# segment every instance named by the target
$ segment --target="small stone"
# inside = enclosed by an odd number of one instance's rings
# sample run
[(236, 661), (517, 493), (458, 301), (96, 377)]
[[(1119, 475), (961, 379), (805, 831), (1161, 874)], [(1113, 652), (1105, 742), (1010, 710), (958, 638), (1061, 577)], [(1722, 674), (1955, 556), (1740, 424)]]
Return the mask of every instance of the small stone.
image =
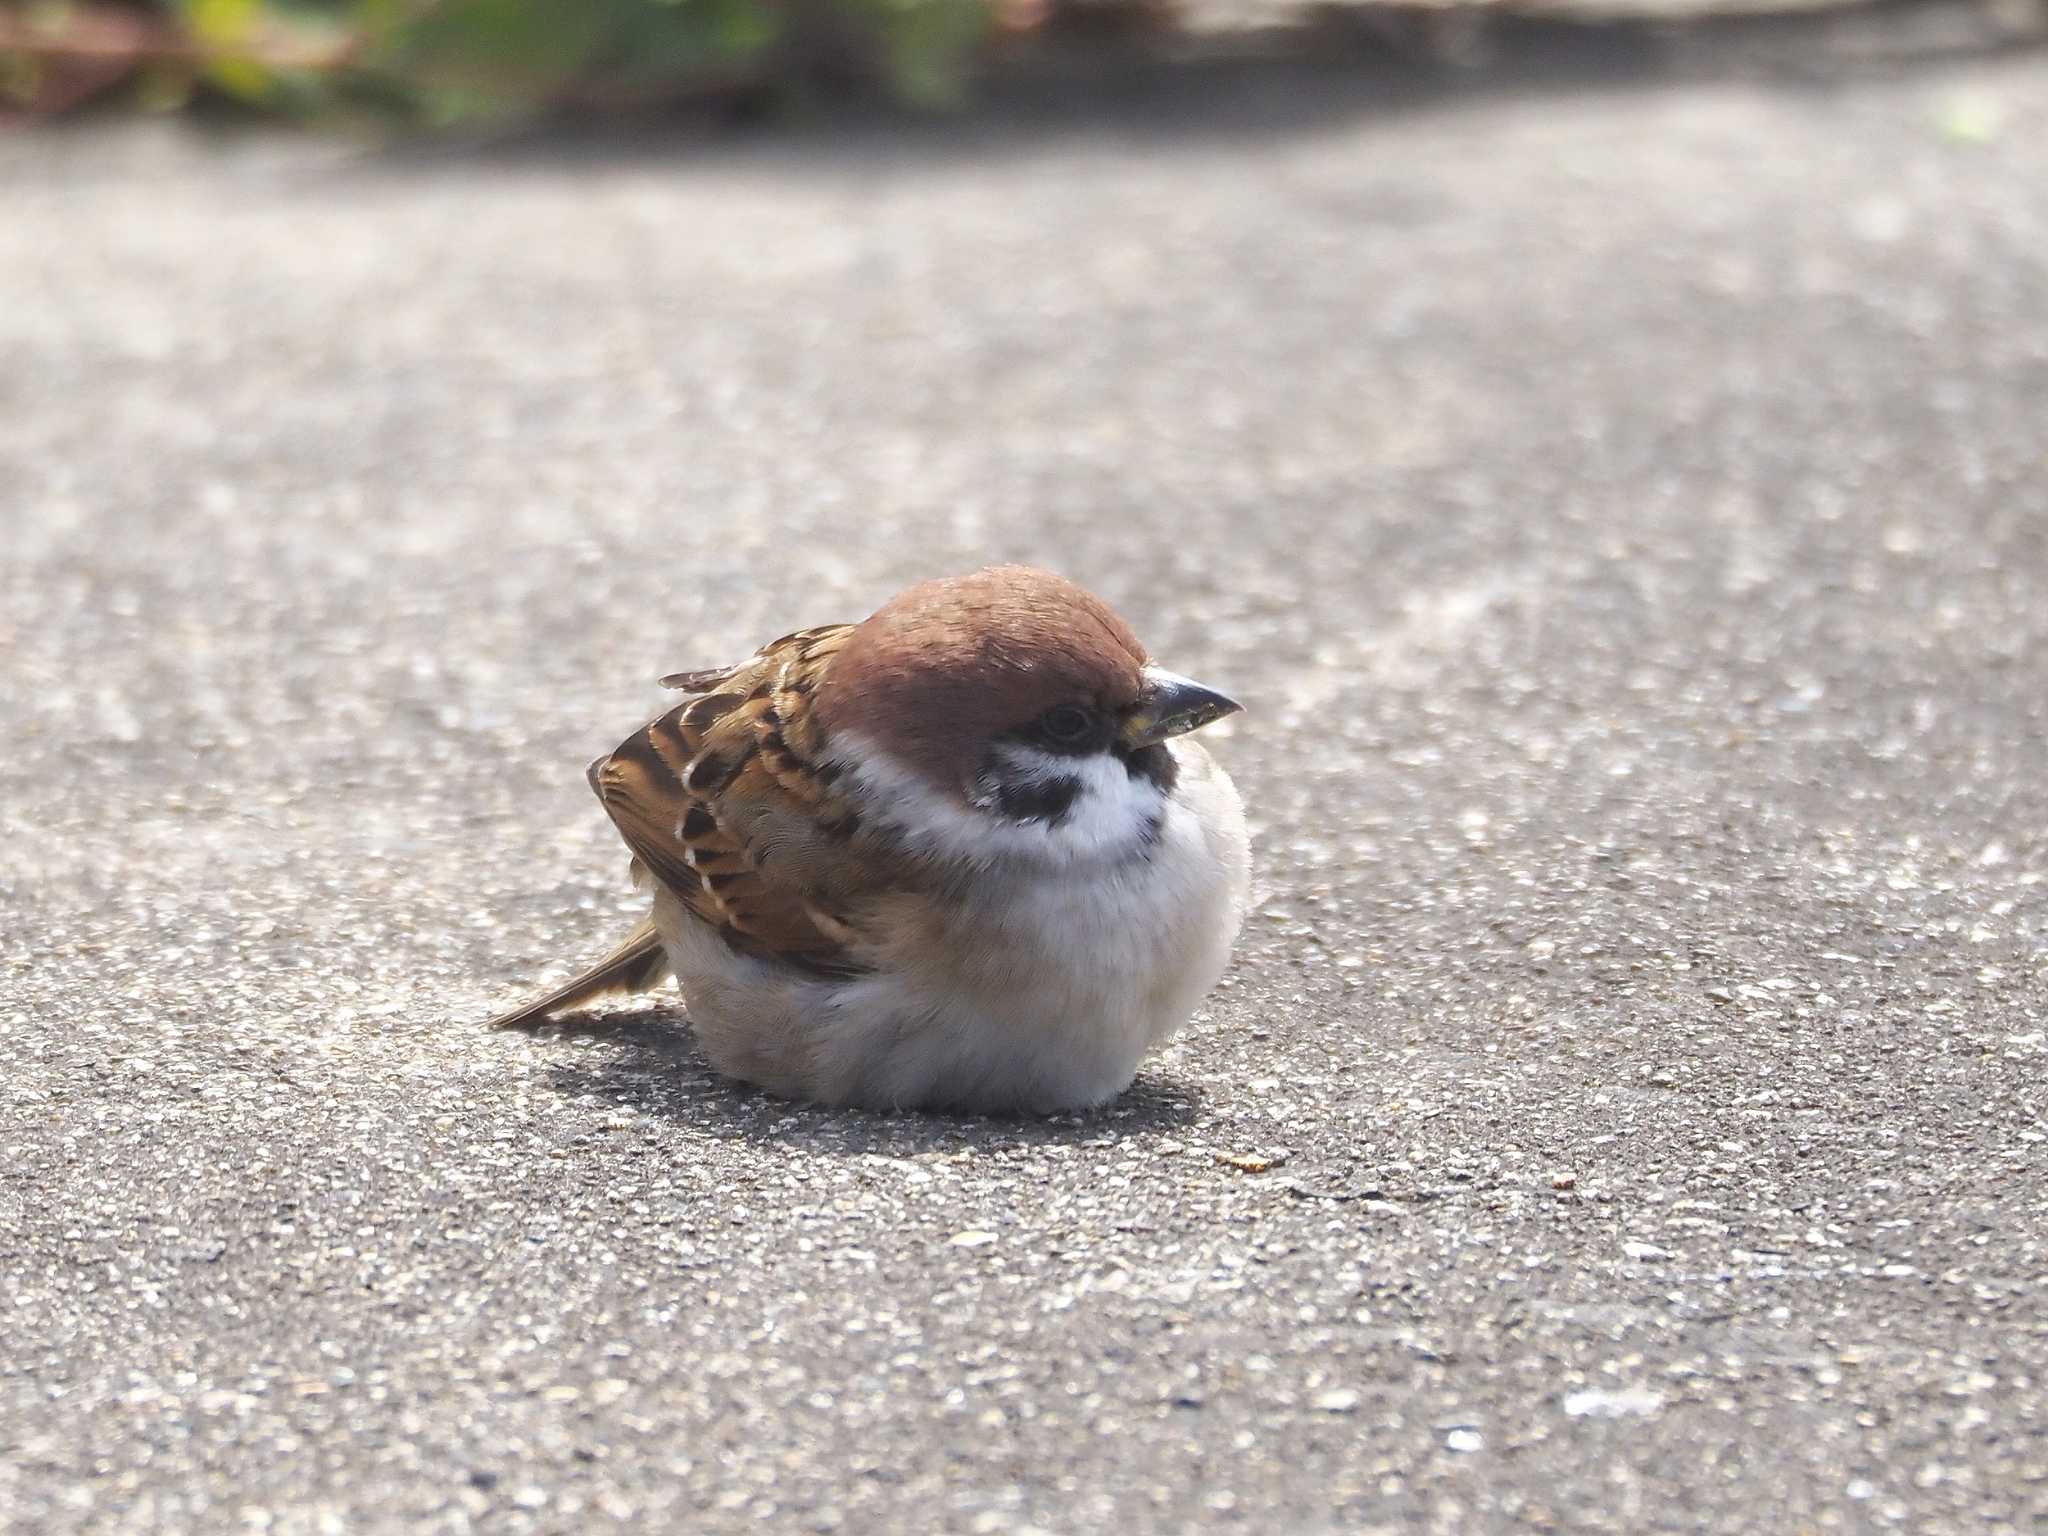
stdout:
[(1445, 1441), (1446, 1447), (1453, 1452), (1464, 1454), (1474, 1453), (1483, 1449), (1485, 1444), (1483, 1436), (1479, 1431), (1468, 1427), (1452, 1429), (1446, 1436)]
[(1632, 1240), (1623, 1243), (1623, 1252), (1628, 1258), (1639, 1260), (1655, 1260), (1671, 1257), (1670, 1251), (1653, 1243), (1637, 1240)]
[(1558, 1172), (1551, 1177), (1550, 1186), (1554, 1191), (1569, 1191), (1575, 1189), (1577, 1182), (1577, 1174), (1570, 1172)]
[(1290, 1154), (1283, 1151), (1251, 1153), (1217, 1153), (1214, 1158), (1219, 1164), (1249, 1173), (1262, 1173), (1282, 1166), (1290, 1160)]
[(1602, 1389), (1595, 1388), (1568, 1394), (1563, 1401), (1564, 1410), (1568, 1417), (1616, 1418), (1653, 1415), (1661, 1409), (1664, 1401), (1663, 1394), (1644, 1388)]
[(1322, 1392), (1313, 1401), (1313, 1406), (1317, 1411), (1335, 1414), (1349, 1414), (1357, 1409), (1362, 1399), (1360, 1392), (1347, 1388), (1340, 1388)]
[(976, 1248), (992, 1244), (998, 1240), (996, 1233), (975, 1228), (957, 1233), (949, 1239), (948, 1246), (964, 1248)]

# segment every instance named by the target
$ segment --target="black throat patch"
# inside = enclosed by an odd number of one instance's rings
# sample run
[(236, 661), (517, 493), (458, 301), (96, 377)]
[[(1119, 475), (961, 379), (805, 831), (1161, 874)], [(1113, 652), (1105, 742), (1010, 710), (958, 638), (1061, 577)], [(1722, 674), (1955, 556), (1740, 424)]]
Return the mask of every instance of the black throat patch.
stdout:
[(1119, 749), (1117, 754), (1131, 777), (1149, 780), (1163, 792), (1171, 793), (1177, 778), (1177, 763), (1165, 743), (1156, 743), (1135, 750)]

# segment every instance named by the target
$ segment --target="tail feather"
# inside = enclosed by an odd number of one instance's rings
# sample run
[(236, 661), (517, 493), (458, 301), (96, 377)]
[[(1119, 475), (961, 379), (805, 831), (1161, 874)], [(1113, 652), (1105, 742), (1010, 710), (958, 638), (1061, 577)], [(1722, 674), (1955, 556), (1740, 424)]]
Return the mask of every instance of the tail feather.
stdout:
[(490, 1019), (488, 1027), (498, 1028), (531, 1026), (610, 994), (645, 991), (655, 986), (670, 973), (666, 953), (651, 918), (640, 923), (617, 948), (590, 968), (544, 996)]

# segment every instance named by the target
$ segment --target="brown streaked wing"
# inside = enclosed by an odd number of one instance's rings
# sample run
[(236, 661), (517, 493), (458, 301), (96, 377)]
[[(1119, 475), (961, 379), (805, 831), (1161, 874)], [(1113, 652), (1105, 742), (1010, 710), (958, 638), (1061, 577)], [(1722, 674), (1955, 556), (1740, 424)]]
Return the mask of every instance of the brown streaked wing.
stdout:
[(809, 762), (818, 740), (807, 721), (812, 686), (845, 626), (788, 636), (708, 685), (715, 688), (653, 721), (592, 767), (591, 784), (635, 857), (694, 913), (742, 952), (778, 958), (819, 972), (844, 973), (862, 968), (849, 947), (857, 934), (840, 912), (860, 862), (847, 855), (847, 812)]
[(689, 693), (703, 693), (713, 691), (741, 673), (753, 671), (758, 663), (772, 658), (779, 665), (791, 662), (800, 663), (822, 658), (837, 650), (854, 626), (846, 624), (833, 624), (797, 631), (771, 642), (746, 661), (728, 666), (669, 673), (658, 680), (661, 686)]
[(745, 664), (675, 673), (665, 675), (658, 680), (661, 687), (693, 694), (707, 692), (715, 688)]

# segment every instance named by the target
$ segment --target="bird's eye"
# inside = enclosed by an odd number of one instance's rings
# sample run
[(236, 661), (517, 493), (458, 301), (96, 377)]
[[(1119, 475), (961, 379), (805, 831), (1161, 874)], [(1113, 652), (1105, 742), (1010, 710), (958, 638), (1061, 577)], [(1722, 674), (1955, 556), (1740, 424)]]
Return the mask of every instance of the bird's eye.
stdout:
[(1094, 720), (1088, 711), (1077, 706), (1062, 704), (1049, 709), (1039, 718), (1038, 727), (1048, 741), (1060, 744), (1072, 744), (1086, 739), (1094, 730)]

